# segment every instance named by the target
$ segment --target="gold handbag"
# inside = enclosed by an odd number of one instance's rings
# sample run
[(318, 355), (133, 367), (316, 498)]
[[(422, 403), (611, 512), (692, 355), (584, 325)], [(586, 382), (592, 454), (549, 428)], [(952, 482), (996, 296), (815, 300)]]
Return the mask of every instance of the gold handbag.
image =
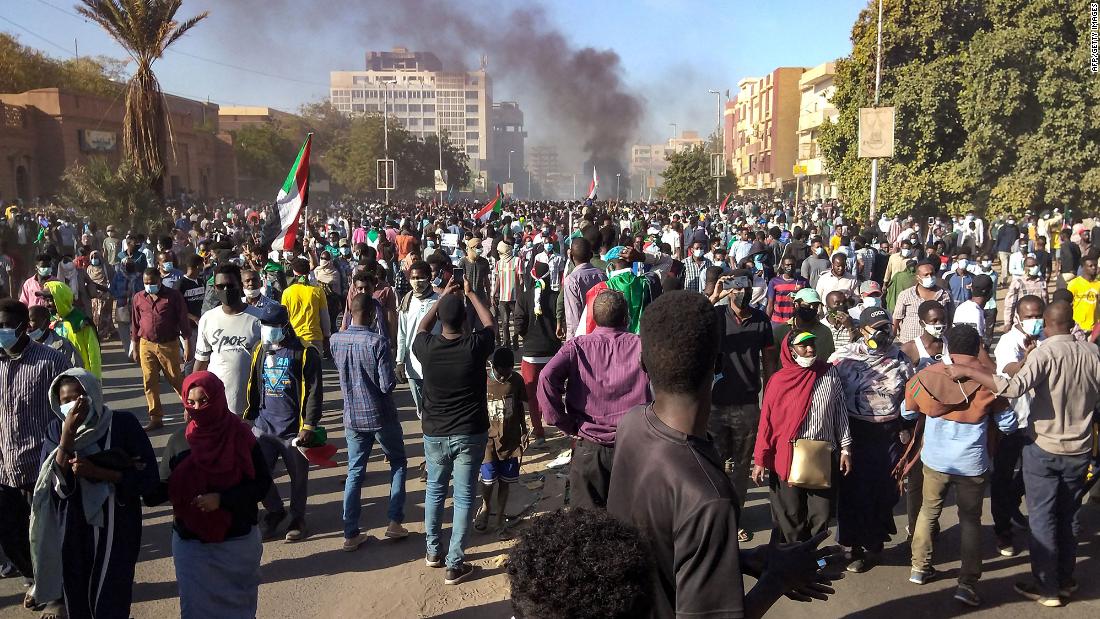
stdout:
[(804, 439), (798, 439), (792, 442), (792, 458), (789, 476), (787, 481), (790, 486), (808, 489), (827, 489), (831, 487), (832, 457), (834, 447), (831, 441)]

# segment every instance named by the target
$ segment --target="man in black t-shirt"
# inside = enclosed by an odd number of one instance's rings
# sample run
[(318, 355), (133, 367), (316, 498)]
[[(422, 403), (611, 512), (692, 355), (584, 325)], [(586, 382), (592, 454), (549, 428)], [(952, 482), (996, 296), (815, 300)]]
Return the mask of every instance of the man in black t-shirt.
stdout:
[[(807, 542), (790, 545), (767, 544), (750, 551), (740, 551), (737, 539), (739, 511), (735, 501), (735, 490), (724, 473), (721, 461), (707, 433), (714, 365), (720, 346), (720, 321), (705, 296), (687, 291), (670, 291), (649, 305), (641, 320), (642, 360), (652, 386), (655, 401), (644, 409), (625, 416), (618, 429), (607, 509), (611, 515), (638, 528), (649, 543), (655, 561), (652, 617), (761, 617), (783, 594), (797, 600), (824, 599), (834, 591), (828, 586), (830, 572), (818, 571), (827, 564), (839, 564), (844, 556), (830, 548), (816, 549), (828, 533), (823, 532)], [(745, 594), (741, 573), (759, 578), (755, 587)]]
[[(198, 331), (197, 326), (202, 313), (203, 304), (206, 293), (206, 280), (202, 278), (201, 271), (204, 265), (203, 258), (193, 254), (187, 261), (185, 274), (177, 281), (176, 288), (183, 296), (189, 317), (192, 322), (192, 333), (191, 350), (196, 350)], [(184, 360), (183, 372), (185, 376), (191, 374), (195, 362), (193, 357), (188, 360)]]
[[(445, 585), (459, 584), (474, 571), (464, 560), (465, 545), (476, 494), (476, 486), (488, 436), (487, 382), (486, 363), (494, 348), (495, 327), (492, 315), (478, 293), (470, 288), (463, 294), (453, 278), (419, 324), (412, 351), (422, 363), (423, 387), (423, 434), (427, 476), (425, 498), (426, 564), (430, 567), (443, 567), (444, 559), (440, 554), (443, 508), (452, 472), (454, 480), (454, 509), (451, 540), (447, 555)], [(463, 335), (466, 312), (463, 295), (483, 326)], [(441, 322), (441, 333), (433, 336), (432, 331), (437, 319)]]

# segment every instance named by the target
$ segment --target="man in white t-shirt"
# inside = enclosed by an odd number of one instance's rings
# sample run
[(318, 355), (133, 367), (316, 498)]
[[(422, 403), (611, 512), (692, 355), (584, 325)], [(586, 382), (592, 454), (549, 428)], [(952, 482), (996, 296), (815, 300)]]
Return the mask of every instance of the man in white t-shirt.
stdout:
[[(1014, 556), (1016, 552), (1013, 542), (1013, 520), (1022, 525), (1025, 521), (1020, 511), (1023, 488), (1022, 475), (1014, 472), (1026, 440), (1026, 432), (1014, 432), (1001, 438), (994, 456), (993, 471), (991, 475), (991, 508), (998, 551), (1003, 556)], [(1015, 374), (1022, 364), (1029, 347), (1039, 344), (1043, 338), (1043, 313), (1046, 306), (1042, 298), (1032, 295), (1026, 295), (1016, 304), (1016, 311), (1019, 321), (1002, 335), (993, 353), (997, 374), (1007, 378)], [(1019, 430), (1027, 429), (1031, 395), (1026, 394), (1012, 401), (1017, 420)]]
[(993, 292), (993, 281), (988, 275), (977, 275), (972, 278), (971, 289), (971, 298), (958, 305), (955, 310), (952, 322), (954, 324), (969, 324), (975, 327), (988, 346), (989, 336), (984, 308)]
[(228, 407), (235, 415), (241, 415), (246, 408), (247, 386), (251, 368), (251, 358), (253, 350), (260, 339), (259, 310), (243, 301), (243, 284), (239, 267), (232, 264), (224, 264), (217, 269), (214, 280), (214, 288), (221, 305), (208, 310), (200, 318), (195, 371), (205, 370), (215, 373), (224, 382)]
[(681, 251), (682, 245), (682, 241), (680, 232), (676, 230), (674, 225), (669, 224), (661, 237), (661, 241), (669, 245), (671, 255), (675, 258), (681, 258), (684, 256)]

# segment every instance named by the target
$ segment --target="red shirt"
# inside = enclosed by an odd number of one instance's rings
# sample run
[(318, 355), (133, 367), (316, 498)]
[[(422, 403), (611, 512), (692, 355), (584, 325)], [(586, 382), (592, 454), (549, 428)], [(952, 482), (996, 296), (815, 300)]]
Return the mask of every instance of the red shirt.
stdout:
[(134, 295), (131, 305), (131, 318), (132, 322), (131, 335), (132, 341), (136, 343), (141, 339), (157, 343), (166, 343), (181, 337), (188, 339), (191, 334), (192, 326), (188, 314), (187, 306), (181, 294), (176, 290), (162, 286), (156, 297), (143, 291)]

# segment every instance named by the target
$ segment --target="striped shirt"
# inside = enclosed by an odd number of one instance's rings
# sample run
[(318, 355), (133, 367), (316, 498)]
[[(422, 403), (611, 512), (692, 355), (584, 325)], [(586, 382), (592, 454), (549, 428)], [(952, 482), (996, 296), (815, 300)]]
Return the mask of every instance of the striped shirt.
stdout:
[(797, 276), (789, 280), (777, 275), (768, 283), (767, 296), (773, 303), (771, 321), (777, 323), (785, 323), (794, 317), (794, 305), (792, 297), (798, 291), (803, 288), (809, 287), (809, 281)]
[(62, 354), (52, 348), (32, 341), (28, 343), (21, 356), (15, 360), (0, 352), (0, 485), (13, 488), (30, 489), (34, 485), (41, 462), (41, 450), (48, 425), (55, 417), (49, 405), (48, 391), (53, 379), (73, 366)]
[(848, 447), (852, 441), (850, 434), (845, 398), (840, 376), (835, 367), (830, 367), (815, 383), (808, 412), (796, 437), (814, 440), (828, 441), (842, 447)]
[(510, 302), (516, 300), (517, 263), (515, 259), (502, 260), (497, 261), (494, 266), (494, 270), (492, 282), (492, 296), (502, 302)]

